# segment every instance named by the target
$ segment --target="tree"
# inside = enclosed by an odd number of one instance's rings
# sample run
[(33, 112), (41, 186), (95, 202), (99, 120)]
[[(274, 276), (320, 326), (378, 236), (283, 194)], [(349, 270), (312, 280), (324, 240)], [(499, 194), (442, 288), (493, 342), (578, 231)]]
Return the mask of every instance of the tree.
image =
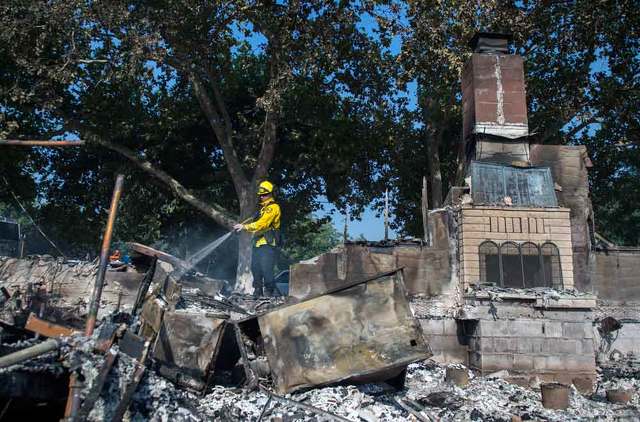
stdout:
[[(15, 0), (2, 5), (3, 41), (6, 45), (21, 45), (22, 49), (5, 49), (17, 81), (12, 88), (17, 94), (14, 107), (26, 110), (45, 109), (48, 121), (55, 122), (59, 131), (73, 131), (91, 143), (115, 152), (171, 190), (173, 195), (188, 203), (222, 226), (230, 227), (234, 221), (251, 216), (255, 208), (257, 183), (267, 176), (283, 180), (277, 172), (270, 174), (277, 141), (296, 133), (283, 130), (283, 118), (288, 96), (300, 85), (311, 98), (328, 97), (337, 98), (336, 107), (346, 113), (345, 122), (352, 121), (350, 108), (362, 113), (357, 104), (379, 104), (377, 89), (386, 83), (380, 74), (382, 56), (375, 42), (358, 27), (358, 14), (367, 7), (367, 3), (304, 2), (298, 1), (282, 4), (269, 2), (213, 1), (118, 2), (105, 5), (77, 0), (72, 2), (25, 5)], [(169, 172), (171, 160), (159, 161), (159, 153), (170, 154), (172, 149), (149, 125), (161, 123), (168, 97), (177, 92), (195, 99), (216, 144), (202, 159), (216, 169), (228, 172), (235, 200), (229, 202), (200, 197), (184, 183), (184, 179)], [(241, 236), (237, 289), (249, 290), (250, 249), (248, 236)], [(243, 82), (243, 73), (248, 67), (262, 72), (244, 88), (243, 97), (234, 97), (234, 88)]]
[(305, 218), (287, 229), (286, 245), (283, 250), (283, 254), (287, 265), (317, 256), (330, 250), (340, 243), (341, 239), (340, 235), (330, 221), (320, 219), (316, 219), (311, 216)]

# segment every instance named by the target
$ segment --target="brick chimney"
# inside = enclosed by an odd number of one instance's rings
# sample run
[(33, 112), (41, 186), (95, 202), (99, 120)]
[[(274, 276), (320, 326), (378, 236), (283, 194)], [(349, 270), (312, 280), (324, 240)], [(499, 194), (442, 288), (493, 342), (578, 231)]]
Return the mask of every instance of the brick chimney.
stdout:
[(485, 33), (477, 33), (469, 43), (473, 50), (471, 58), (465, 66), (462, 79), (463, 107), (463, 136), (466, 143), (469, 159), (503, 162), (518, 161), (528, 161), (528, 126), (523, 61), (521, 56), (509, 54), (508, 48), (511, 37), (505, 34)]

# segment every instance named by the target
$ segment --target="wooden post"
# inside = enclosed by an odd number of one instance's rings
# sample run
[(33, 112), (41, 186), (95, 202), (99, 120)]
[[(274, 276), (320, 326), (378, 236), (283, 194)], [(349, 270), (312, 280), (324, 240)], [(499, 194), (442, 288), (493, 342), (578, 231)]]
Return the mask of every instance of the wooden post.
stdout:
[(421, 197), (422, 199), (421, 203), (423, 228), (424, 240), (429, 246), (430, 244), (429, 222), (428, 209), (428, 195), (427, 180), (426, 176), (423, 176), (422, 181), (422, 193)]
[(118, 203), (122, 192), (124, 177), (123, 175), (118, 175), (116, 181), (111, 202), (108, 219), (103, 238), (100, 254), (100, 262), (98, 272), (95, 283), (88, 312), (85, 331), (85, 336), (91, 336), (95, 327), (107, 267), (109, 260), (109, 253), (114, 224), (116, 219)]

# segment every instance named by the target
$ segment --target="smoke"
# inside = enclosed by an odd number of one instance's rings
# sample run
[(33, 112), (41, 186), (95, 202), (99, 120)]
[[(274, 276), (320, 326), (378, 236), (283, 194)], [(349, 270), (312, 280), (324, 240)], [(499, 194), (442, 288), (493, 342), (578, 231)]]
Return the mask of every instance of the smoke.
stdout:
[(229, 232), (211, 242), (194, 254), (187, 258), (189, 266), (180, 270), (177, 275), (178, 279), (182, 277), (184, 274), (192, 269), (219, 247), (233, 234), (233, 232)]

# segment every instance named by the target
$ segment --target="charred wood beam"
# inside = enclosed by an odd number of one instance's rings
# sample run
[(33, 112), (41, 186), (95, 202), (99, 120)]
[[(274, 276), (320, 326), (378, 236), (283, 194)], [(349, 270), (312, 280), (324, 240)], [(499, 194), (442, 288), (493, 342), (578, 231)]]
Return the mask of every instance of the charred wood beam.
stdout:
[(71, 421), (83, 421), (87, 420), (89, 415), (94, 407), (103, 389), (108, 376), (116, 360), (118, 353), (109, 350), (106, 356), (97, 378), (95, 380), (90, 390), (87, 394), (82, 406), (76, 415), (71, 415)]
[(404, 402), (402, 398), (395, 396), (393, 400), (396, 404), (411, 415), (415, 417), (418, 421), (423, 422), (430, 422), (433, 420), (432, 419), (417, 411), (412, 408), (407, 404)]
[(9, 398), (7, 402), (0, 413), (0, 419), (1, 421), (4, 417), (9, 408), (13, 401), (13, 398)]
[(131, 313), (132, 316), (135, 316), (138, 310), (142, 305), (146, 295), (148, 291), (154, 276), (156, 268), (158, 257), (155, 255), (151, 264), (142, 281), (137, 293), (136, 299), (133, 306)]
[(239, 349), (246, 378), (245, 383), (245, 387), (252, 390), (258, 386), (258, 377), (254, 373), (249, 362), (247, 350), (242, 337), (242, 333), (239, 326), (236, 322), (232, 322), (236, 340)]
[(263, 408), (260, 415), (259, 414), (258, 422), (260, 422), (262, 421), (264, 416), (270, 405), (273, 398), (270, 394), (268, 397), (268, 399)]
[(127, 242), (127, 247), (132, 250), (139, 254), (155, 258), (161, 261), (166, 262), (176, 267), (185, 269), (189, 268), (190, 264), (186, 261), (176, 257), (170, 254), (153, 248), (139, 243), (133, 242)]
[(146, 370), (145, 366), (141, 364), (137, 365), (133, 375), (132, 380), (127, 386), (124, 394), (111, 420), (113, 422), (119, 422), (123, 420), (124, 415), (128, 409), (132, 399)]
[(131, 380), (126, 387), (123, 395), (111, 419), (111, 422), (121, 422), (130, 405), (134, 395), (143, 377), (146, 370), (145, 364), (148, 356), (150, 343), (146, 342), (141, 353), (139, 361), (136, 361), (136, 367), (132, 376)]
[(25, 329), (46, 337), (61, 337), (70, 336), (77, 332), (79, 332), (72, 328), (52, 323), (43, 319), (38, 318), (35, 314), (31, 313), (25, 325)]
[(111, 347), (116, 339), (116, 337), (122, 334), (126, 328), (126, 325), (122, 324), (122, 325), (107, 322), (102, 325), (101, 326), (98, 338), (96, 340), (94, 349), (98, 352), (102, 353), (106, 353)]
[(82, 397), (81, 396), (82, 391), (84, 388), (84, 383), (81, 379), (81, 377), (78, 370), (74, 370), (70, 375), (68, 392), (67, 402), (65, 407), (65, 411), (64, 415), (65, 419), (72, 419), (77, 413), (80, 407)]
[(333, 421), (344, 422), (349, 422), (349, 420), (333, 413), (316, 407), (283, 397), (269, 391), (265, 386), (259, 385), (260, 390), (274, 400), (283, 404), (293, 406), (316, 414), (321, 415)]

